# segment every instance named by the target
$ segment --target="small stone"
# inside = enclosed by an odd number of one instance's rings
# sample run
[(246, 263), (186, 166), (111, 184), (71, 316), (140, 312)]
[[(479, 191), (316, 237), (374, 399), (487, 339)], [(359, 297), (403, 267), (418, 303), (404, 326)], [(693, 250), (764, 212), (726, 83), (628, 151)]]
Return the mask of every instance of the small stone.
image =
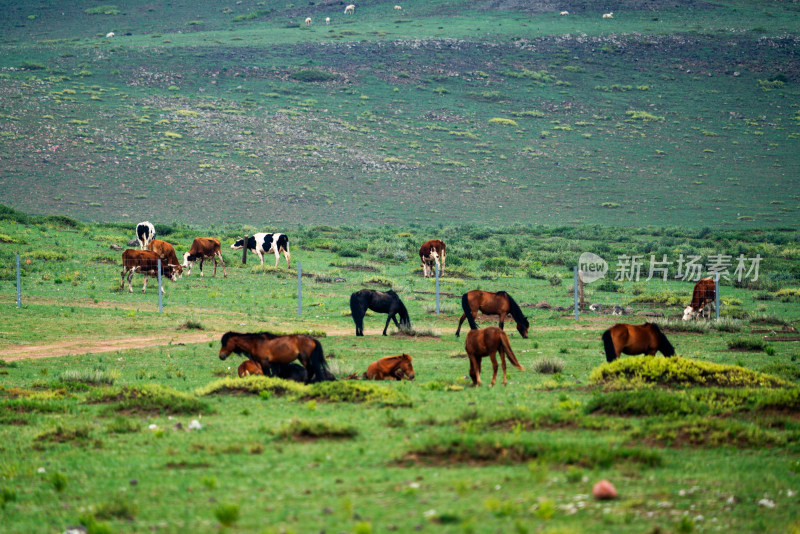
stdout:
[(602, 480), (595, 484), (592, 490), (592, 493), (595, 499), (600, 500), (612, 500), (617, 498), (617, 491), (613, 485), (608, 480)]
[(131, 479), (129, 482), (130, 485), (132, 486), (136, 486), (138, 484), (138, 480), (136, 479)]

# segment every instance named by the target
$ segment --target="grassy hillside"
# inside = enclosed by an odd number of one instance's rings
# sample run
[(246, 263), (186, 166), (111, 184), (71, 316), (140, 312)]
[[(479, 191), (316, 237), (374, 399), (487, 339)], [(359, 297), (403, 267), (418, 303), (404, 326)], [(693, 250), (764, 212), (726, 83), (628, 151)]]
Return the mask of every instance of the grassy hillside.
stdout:
[(513, 223), (718, 226), (784, 226), (796, 224), (800, 199), (796, 194), (800, 129), (797, 41), (800, 12), (792, 2), (666, 2), (652, 1), (480, 2), (466, 9), (461, 2), (403, 2), (401, 12), (392, 9), (396, 2), (365, 2), (347, 17), (340, 3), (243, 2), (100, 4), (96, 2), (4, 2), (0, 33), (0, 201), (34, 213), (61, 213), (86, 220), (137, 222), (144, 218), (164, 222), (290, 226), (321, 223), (365, 225), (456, 222), (501, 225)]

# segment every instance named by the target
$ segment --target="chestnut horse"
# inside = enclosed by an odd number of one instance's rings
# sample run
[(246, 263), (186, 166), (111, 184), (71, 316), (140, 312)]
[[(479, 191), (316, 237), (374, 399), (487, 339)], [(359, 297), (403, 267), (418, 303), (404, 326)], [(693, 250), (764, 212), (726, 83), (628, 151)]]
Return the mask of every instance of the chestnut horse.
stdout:
[(370, 364), (364, 376), (365, 379), (374, 380), (396, 380), (398, 381), (403, 379), (414, 380), (415, 375), (412, 363), (412, 358), (407, 353), (394, 356), (388, 356), (380, 359)]
[(469, 373), (475, 386), (481, 386), (480, 372), (481, 368), (481, 359), (486, 356), (490, 356), (493, 367), (493, 376), (489, 387), (495, 385), (498, 367), (495, 353), (500, 352), (503, 374), (503, 385), (507, 384), (505, 355), (507, 355), (511, 364), (520, 370), (525, 370), (518, 361), (510, 346), (507, 334), (501, 328), (492, 326), (487, 328), (470, 330), (466, 338), (465, 348), (470, 361), (470, 369)]
[[(397, 294), (392, 290), (385, 292), (367, 289), (363, 289), (352, 294), (350, 298), (350, 306), (351, 312), (356, 328), (356, 336), (363, 336), (363, 319), (368, 309), (381, 313), (387, 313), (388, 315), (383, 333), (385, 337), (390, 322), (392, 319), (398, 328), (410, 329), (411, 325), (409, 316), (405, 306)], [(400, 319), (399, 324), (396, 316), (399, 315)]]
[(240, 378), (253, 375), (264, 375), (260, 364), (248, 359), (241, 363), (238, 368), (238, 375)]
[(670, 357), (675, 354), (675, 350), (658, 325), (653, 323), (646, 323), (642, 325), (635, 325), (620, 323), (613, 326), (602, 334), (602, 338), (608, 363), (612, 362), (622, 354), (635, 355), (643, 354), (654, 355), (660, 350), (664, 356)]
[(306, 371), (305, 383), (330, 380), (334, 377), (329, 373), (320, 342), (310, 336), (301, 334), (278, 335), (267, 332), (255, 333), (247, 333), (227, 332), (222, 337), (219, 358), (224, 361), (231, 353), (242, 354), (260, 365), (262, 369), (272, 369), (272, 364), (287, 364), (298, 359)]
[(529, 322), (513, 298), (505, 290), (494, 293), (480, 290), (472, 290), (462, 295), (462, 308), (464, 312), (459, 321), (457, 330), (455, 334), (458, 338), (463, 321), (467, 319), (471, 329), (478, 329), (475, 319), (479, 310), (485, 314), (499, 314), (499, 326), (502, 331), (506, 316), (510, 313), (516, 323), (517, 329), (523, 338), (528, 338)]

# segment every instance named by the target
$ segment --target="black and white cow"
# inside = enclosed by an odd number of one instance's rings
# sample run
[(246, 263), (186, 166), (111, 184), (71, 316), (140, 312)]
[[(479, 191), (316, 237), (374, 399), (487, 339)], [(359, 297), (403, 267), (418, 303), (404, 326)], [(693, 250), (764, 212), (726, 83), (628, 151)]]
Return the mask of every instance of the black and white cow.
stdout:
[[(247, 249), (257, 254), (263, 266), (264, 263), (263, 254), (270, 253), (274, 253), (276, 260), (275, 267), (277, 267), (280, 255), (282, 251), (287, 262), (287, 268), (290, 268), (290, 253), (288, 249), (288, 238), (285, 234), (277, 233), (258, 233), (248, 237), (247, 245)], [(244, 245), (244, 239), (240, 238), (230, 247), (235, 250), (241, 250)]]
[(136, 230), (137, 239), (140, 246), (140, 250), (146, 250), (149, 243), (154, 239), (156, 232), (153, 224), (148, 221), (137, 223)]

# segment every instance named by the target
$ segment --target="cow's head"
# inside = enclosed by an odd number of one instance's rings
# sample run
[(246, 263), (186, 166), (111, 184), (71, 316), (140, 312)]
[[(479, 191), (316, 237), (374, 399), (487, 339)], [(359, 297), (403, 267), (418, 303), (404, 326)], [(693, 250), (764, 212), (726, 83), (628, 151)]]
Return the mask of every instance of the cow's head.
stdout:
[(178, 270), (175, 268), (176, 266), (169, 264), (167, 264), (162, 266), (162, 274), (173, 281), (173, 282), (177, 281), (178, 275)]
[(231, 248), (235, 250), (239, 250), (243, 248), (244, 246), (244, 239), (242, 238), (238, 238), (231, 246)]
[(175, 273), (176, 276), (176, 280), (180, 276), (182, 279), (183, 269), (182, 265), (170, 264), (167, 265), (172, 268)]
[(685, 321), (691, 320), (697, 317), (703, 311), (703, 307), (696, 311), (692, 306), (687, 306), (684, 310), (682, 320)]

